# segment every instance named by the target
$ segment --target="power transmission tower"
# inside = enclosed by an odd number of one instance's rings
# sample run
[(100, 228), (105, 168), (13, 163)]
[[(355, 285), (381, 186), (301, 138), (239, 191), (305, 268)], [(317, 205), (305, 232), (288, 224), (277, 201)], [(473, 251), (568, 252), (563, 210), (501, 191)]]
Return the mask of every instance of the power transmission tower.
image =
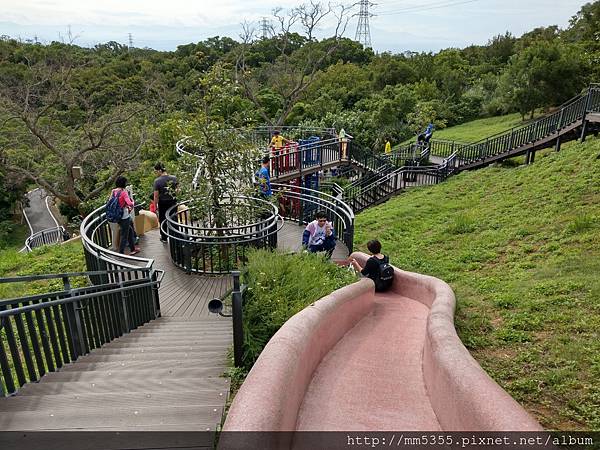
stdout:
[(269, 36), (269, 32), (270, 24), (267, 18), (263, 17), (260, 22), (261, 29), (262, 33), (262, 39), (267, 39)]
[(131, 33), (129, 33), (128, 36), (128, 42), (129, 44), (128, 49), (134, 48), (133, 47), (133, 38)]
[(360, 0), (360, 4), (359, 19), (355, 37), (355, 40), (363, 44), (365, 48), (371, 48), (371, 39), (369, 22), (369, 18), (373, 16), (373, 14), (369, 13), (369, 7), (375, 4), (367, 0)]

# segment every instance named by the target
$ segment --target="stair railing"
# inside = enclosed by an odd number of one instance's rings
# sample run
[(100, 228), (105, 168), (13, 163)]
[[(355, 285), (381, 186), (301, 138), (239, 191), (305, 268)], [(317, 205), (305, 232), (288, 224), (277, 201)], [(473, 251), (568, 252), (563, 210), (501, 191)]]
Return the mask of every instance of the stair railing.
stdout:
[[(52, 292), (4, 300), (0, 300), (0, 396), (12, 395), (25, 383), (38, 381), (46, 372), (53, 372), (106, 343), (140, 326), (156, 317), (155, 303), (151, 292), (159, 287), (164, 272), (141, 268), (133, 269), (40, 275), (5, 278), (0, 278), (0, 283), (33, 283), (41, 281), (49, 281)], [(74, 279), (83, 279), (86, 285), (94, 278), (123, 280), (101, 284), (73, 287)], [(56, 290), (55, 281), (62, 282), (62, 288)], [(123, 275), (132, 276), (128, 280)]]

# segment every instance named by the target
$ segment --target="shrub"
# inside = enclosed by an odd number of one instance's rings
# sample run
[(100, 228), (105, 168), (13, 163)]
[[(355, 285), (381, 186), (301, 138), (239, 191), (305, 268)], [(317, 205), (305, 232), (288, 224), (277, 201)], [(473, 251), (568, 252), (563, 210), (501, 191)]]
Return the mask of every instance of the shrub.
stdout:
[(291, 317), (315, 301), (342, 287), (357, 281), (355, 274), (330, 262), (320, 255), (307, 253), (297, 254), (286, 254), (264, 250), (257, 250), (249, 254), (244, 280), (248, 287), (244, 304), (244, 363), (247, 368), (251, 367), (266, 344), (279, 328)]

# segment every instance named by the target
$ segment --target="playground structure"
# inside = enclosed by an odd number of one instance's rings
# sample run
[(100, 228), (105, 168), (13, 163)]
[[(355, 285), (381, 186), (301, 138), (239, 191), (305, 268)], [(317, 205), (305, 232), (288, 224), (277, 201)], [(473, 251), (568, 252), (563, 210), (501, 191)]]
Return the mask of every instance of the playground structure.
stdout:
[[(231, 285), (230, 278), (223, 274), (242, 265), (248, 247), (282, 248), (284, 241), (299, 242), (302, 228), (317, 208), (327, 210), (337, 231), (342, 258), (353, 250), (354, 213), (384, 201), (412, 186), (438, 183), (457, 172), (474, 169), (521, 154), (531, 164), (536, 151), (576, 139), (584, 140), (587, 133), (597, 132), (600, 121), (600, 87), (592, 85), (587, 92), (564, 104), (558, 111), (528, 124), (471, 144), (430, 140), (427, 146), (404, 148), (387, 156), (374, 155), (350, 140), (341, 141), (333, 130), (281, 129), (296, 142), (272, 154), (273, 189), (278, 202), (258, 209), (265, 213), (252, 222), (233, 217), (218, 234), (202, 224), (185, 202), (170, 210), (166, 224), (170, 244), (164, 248), (153, 231), (148, 234), (141, 257), (128, 257), (110, 250), (113, 237), (101, 207), (82, 222), (81, 233), (91, 287), (80, 290), (70, 288), (71, 273), (44, 277), (63, 279), (63, 289), (43, 295), (1, 301), (0, 384), (4, 398), (0, 399), (0, 430), (146, 430), (183, 431), (216, 430), (223, 414), (229, 384), (221, 375), (226, 367), (226, 352), (231, 342), (231, 321), (208, 315), (208, 300), (225, 295)], [(368, 280), (340, 290), (294, 317), (267, 346), (235, 400), (225, 430), (407, 429), (424, 430), (540, 430), (539, 425), (483, 372), (459, 341), (453, 328), (454, 296), (445, 282), (396, 270), (396, 286), (391, 294), (375, 295)], [(326, 187), (318, 173), (328, 169), (348, 170), (360, 175), (344, 189), (330, 182)], [(263, 147), (274, 129), (266, 127), (248, 134)], [(390, 338), (402, 345), (394, 352), (376, 344)], [(263, 371), (268, 370), (273, 384), (265, 401)], [(391, 379), (390, 385), (364, 385), (365, 378)], [(182, 139), (177, 145), (178, 152), (194, 157)], [(373, 361), (370, 366), (362, 364), (350, 352)], [(381, 334), (385, 325), (396, 330), (392, 337)], [(259, 414), (245, 415), (241, 412), (249, 405)], [(257, 199), (237, 199), (252, 205)], [(5, 278), (2, 282), (31, 281)]]

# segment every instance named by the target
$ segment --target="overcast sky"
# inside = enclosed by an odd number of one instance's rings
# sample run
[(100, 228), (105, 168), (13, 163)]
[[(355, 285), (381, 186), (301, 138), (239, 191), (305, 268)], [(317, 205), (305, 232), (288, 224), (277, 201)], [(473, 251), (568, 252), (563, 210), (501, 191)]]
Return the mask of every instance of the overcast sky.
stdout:
[[(239, 39), (242, 21), (257, 24), (262, 17), (269, 17), (274, 7), (290, 8), (302, 4), (301, 0), (108, 0), (0, 0), (0, 34), (23, 39), (37, 39), (45, 43), (55, 40), (67, 39), (69, 25), (77, 45), (92, 46), (99, 42), (116, 41), (126, 45), (131, 32), (134, 47), (149, 47), (161, 50), (173, 50), (179, 45), (203, 40), (216, 35)], [(377, 5), (369, 9), (375, 16), (370, 18), (372, 46), (375, 51), (435, 51), (449, 47), (464, 47), (470, 44), (484, 44), (493, 36), (508, 31), (517, 36), (536, 27), (554, 25), (567, 27), (569, 19), (587, 2), (578, 0), (374, 0)], [(354, 38), (359, 18), (353, 17), (344, 36)], [(321, 37), (333, 32), (332, 23), (324, 23), (320, 30)]]

